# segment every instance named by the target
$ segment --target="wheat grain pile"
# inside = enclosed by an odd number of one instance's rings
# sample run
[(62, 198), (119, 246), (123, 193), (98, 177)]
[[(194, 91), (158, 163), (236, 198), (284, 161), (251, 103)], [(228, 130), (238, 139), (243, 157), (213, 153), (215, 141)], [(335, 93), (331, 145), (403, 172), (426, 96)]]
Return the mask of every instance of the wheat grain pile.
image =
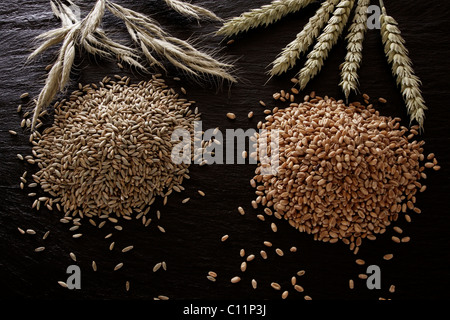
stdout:
[(41, 197), (35, 201), (34, 206), (55, 207), (65, 212), (67, 216), (111, 218), (116, 217), (130, 218), (134, 212), (148, 212), (156, 197), (161, 196), (165, 202), (172, 191), (183, 191), (182, 181), (189, 176), (188, 164), (174, 164), (171, 160), (172, 145), (171, 136), (175, 129), (182, 128), (194, 132), (194, 123), (200, 116), (197, 111), (191, 108), (192, 101), (183, 100), (159, 78), (155, 76), (149, 81), (129, 85), (130, 78), (117, 76), (114, 81), (106, 77), (99, 85), (87, 85), (72, 93), (68, 101), (64, 100), (56, 104), (53, 124), (44, 130), (42, 134), (34, 133), (33, 149), (34, 161), (41, 169), (32, 177), (49, 196)]
[[(307, 96), (302, 104), (293, 103), (290, 107), (283, 109), (275, 108), (272, 114), (266, 116), (266, 122), (258, 125), (259, 129), (266, 129), (266, 135), (273, 130), (279, 130), (279, 164), (278, 173), (273, 175), (262, 175), (260, 163), (251, 184), (256, 187), (257, 203), (274, 209), (276, 217), (283, 218), (300, 231), (314, 235), (314, 239), (333, 243), (341, 240), (350, 246), (351, 250), (357, 250), (365, 238), (373, 240), (402, 215), (411, 209), (420, 214), (420, 209), (416, 207), (416, 192), (426, 190), (419, 180), (426, 177), (425, 167), (438, 170), (437, 161), (430, 156), (431, 161), (424, 166), (420, 162), (425, 160), (423, 153), (423, 141), (418, 142), (412, 139), (418, 134), (418, 125), (409, 129), (400, 125), (400, 119), (382, 116), (372, 106), (366, 107), (357, 102), (346, 106), (343, 102), (328, 98), (315, 97), (311, 99)], [(284, 91), (274, 97), (283, 97)]]

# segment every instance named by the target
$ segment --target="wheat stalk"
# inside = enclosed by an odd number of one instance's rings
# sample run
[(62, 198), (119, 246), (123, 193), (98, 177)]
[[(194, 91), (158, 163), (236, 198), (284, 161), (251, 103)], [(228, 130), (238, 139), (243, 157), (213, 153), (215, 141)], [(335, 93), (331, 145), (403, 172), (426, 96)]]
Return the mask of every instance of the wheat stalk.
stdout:
[[(84, 19), (79, 20), (68, 6), (62, 4), (59, 0), (55, 0), (55, 2), (51, 1), (52, 12), (61, 20), (62, 27), (42, 34), (37, 37), (38, 40), (44, 40), (42, 44), (29, 55), (28, 60), (31, 60), (52, 46), (62, 42), (57, 58), (47, 77), (45, 84), (36, 101), (32, 122), (32, 129), (34, 129), (38, 117), (42, 109), (49, 105), (59, 91), (63, 91), (70, 78), (70, 74), (74, 61), (77, 47), (83, 48), (90, 53), (110, 57), (113, 55), (118, 57), (130, 64), (140, 68), (144, 68), (136, 59), (137, 57), (132, 50), (109, 39), (99, 27), (105, 10), (105, 0), (98, 0), (93, 8)], [(70, 0), (69, 4), (74, 4)]]
[(227, 71), (233, 66), (216, 60), (212, 56), (196, 49), (187, 42), (171, 36), (159, 27), (155, 21), (143, 15), (108, 1), (107, 2), (108, 10), (116, 16), (125, 22), (127, 28), (132, 38), (141, 48), (151, 63), (159, 63), (151, 54), (152, 51), (159, 56), (165, 58), (176, 67), (195, 77), (206, 76), (211, 76), (227, 80), (231, 82), (236, 82), (236, 79)]
[(355, 0), (345, 0), (340, 2), (322, 33), (319, 37), (312, 51), (307, 56), (308, 60), (306, 61), (305, 65), (298, 74), (300, 90), (303, 90), (311, 79), (319, 73), (331, 49), (337, 42), (339, 37), (342, 33), (347, 22)]
[(69, 80), (70, 72), (74, 59), (75, 54), (74, 43), (75, 37), (78, 29), (73, 29), (68, 32), (59, 53), (56, 61), (50, 70), (43, 88), (38, 96), (32, 120), (32, 130), (34, 129), (39, 115), (43, 108), (49, 105), (59, 91), (57, 90), (62, 90), (68, 81)]
[[(60, 0), (54, 0), (58, 3), (54, 3), (53, 1), (50, 2), (54, 15), (60, 19), (63, 27), (68, 26), (70, 26), (78, 22), (79, 20), (78, 18), (70, 8), (66, 5), (60, 2)], [(67, 1), (70, 5), (75, 6), (75, 5), (71, 0), (67, 0)]]
[(359, 83), (358, 73), (362, 60), (363, 43), (367, 29), (367, 10), (371, 0), (359, 0), (355, 11), (355, 15), (352, 24), (349, 29), (349, 32), (346, 38), (348, 42), (347, 47), (347, 52), (344, 63), (341, 66), (341, 80), (340, 85), (342, 88), (347, 100), (352, 90), (357, 92)]
[(80, 40), (83, 41), (88, 37), (86, 36), (93, 34), (100, 24), (102, 20), (105, 11), (106, 1), (104, 0), (97, 0), (97, 1), (92, 10), (88, 14), (81, 22)]
[[(102, 3), (96, 14), (93, 14), (95, 20), (96, 28), (92, 33), (87, 33), (85, 39), (80, 39), (81, 47), (85, 49), (90, 54), (112, 59), (117, 57), (120, 60), (138, 69), (145, 70), (145, 67), (143, 66), (137, 61), (138, 57), (135, 50), (118, 43), (107, 37), (103, 30), (99, 28), (100, 21), (98, 20), (104, 13), (104, 5)], [(58, 5), (51, 2), (53, 12), (61, 21), (63, 27), (69, 27), (79, 22), (79, 20), (70, 8), (58, 0)], [(71, 5), (75, 5), (71, 0), (67, 1)]]
[(262, 25), (267, 26), (279, 20), (283, 17), (290, 13), (296, 12), (317, 0), (274, 0), (269, 4), (257, 9), (253, 9), (240, 15), (240, 16), (233, 18), (225, 23), (223, 25), (217, 32), (217, 34), (228, 37), (243, 32), (250, 30), (248, 29), (256, 28)]
[[(56, 62), (50, 70), (45, 83), (36, 101), (32, 123), (33, 130), (41, 110), (50, 104), (58, 92), (63, 90), (69, 79), (77, 48), (85, 50), (91, 54), (109, 58), (117, 58), (139, 69), (147, 70), (139, 61), (135, 50), (111, 40), (100, 27), (106, 8), (124, 21), (130, 34), (135, 42), (137, 42), (150, 64), (164, 68), (161, 62), (151, 55), (153, 51), (164, 57), (177, 67), (194, 76), (201, 76), (208, 75), (235, 82), (237, 80), (228, 72), (233, 66), (216, 60), (211, 56), (198, 50), (186, 42), (170, 36), (159, 27), (155, 21), (143, 15), (114, 4), (108, 0), (97, 0), (94, 6), (85, 18), (79, 20), (71, 9), (59, 0), (51, 0), (52, 11), (61, 21), (62, 27), (44, 33), (36, 38), (43, 41), (40, 46), (31, 53), (27, 60), (32, 59), (54, 45), (62, 43)], [(208, 10), (176, 0), (166, 1), (180, 10), (180, 5), (185, 4), (184, 8), (199, 15), (219, 18)], [(73, 5), (73, 1), (67, 0), (69, 4)]]
[(63, 27), (57, 29), (46, 32), (38, 36), (36, 39), (44, 39), (45, 41), (38, 47), (28, 56), (27, 61), (29, 61), (35, 58), (42, 53), (51, 47), (57, 44), (63, 42), (67, 34), (71, 29), (70, 27)]
[(384, 49), (389, 62), (392, 67), (392, 72), (396, 79), (397, 83), (400, 87), (411, 121), (415, 120), (422, 129), (425, 116), (425, 110), (427, 110), (420, 88), (421, 83), (420, 79), (416, 76), (412, 67), (412, 62), (408, 55), (409, 52), (405, 46), (405, 41), (398, 27), (398, 24), (394, 18), (386, 14), (386, 9), (382, 4), (381, 29), (382, 40), (384, 44)]
[(285, 47), (280, 54), (272, 64), (272, 68), (270, 72), (271, 76), (279, 75), (285, 72), (294, 66), (302, 54), (306, 53), (309, 48), (317, 37), (318, 37), (320, 32), (323, 28), (328, 20), (330, 15), (340, 0), (328, 0), (323, 2), (321, 6), (311, 18), (299, 34), (298, 33), (295, 40), (294, 40)]
[(202, 18), (207, 18), (213, 20), (219, 21), (223, 20), (212, 12), (202, 7), (191, 4), (183, 1), (177, 0), (165, 0), (166, 4), (174, 10), (183, 15), (192, 17), (198, 20)]

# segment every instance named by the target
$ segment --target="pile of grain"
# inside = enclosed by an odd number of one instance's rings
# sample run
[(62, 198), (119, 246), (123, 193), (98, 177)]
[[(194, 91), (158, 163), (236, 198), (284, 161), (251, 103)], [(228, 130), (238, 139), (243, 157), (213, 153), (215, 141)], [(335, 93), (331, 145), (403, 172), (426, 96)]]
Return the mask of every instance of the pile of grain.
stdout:
[[(401, 215), (411, 209), (420, 214), (420, 209), (416, 207), (416, 192), (426, 190), (419, 180), (426, 177), (425, 167), (438, 170), (437, 161), (430, 154), (428, 163), (423, 166), (419, 162), (425, 160), (422, 147), (424, 142), (412, 141), (413, 137), (418, 134), (418, 126), (409, 129), (400, 125), (399, 119), (382, 116), (371, 106), (365, 107), (357, 102), (346, 106), (343, 102), (328, 98), (306, 96), (304, 104), (291, 103), (289, 107), (284, 109), (275, 108), (265, 119), (265, 123), (260, 122), (258, 128), (267, 130), (267, 135), (274, 129), (279, 130), (279, 164), (278, 173), (274, 175), (261, 175), (261, 163), (257, 168), (251, 183), (256, 189), (256, 203), (265, 206), (267, 214), (272, 214), (271, 207), (278, 218), (288, 220), (289, 224), (302, 232), (314, 235), (314, 239), (333, 243), (341, 240), (356, 251), (364, 238), (375, 240), (377, 235), (385, 233), (387, 227)], [(286, 94), (282, 92), (274, 97), (279, 99)], [(284, 101), (292, 101), (292, 96)]]
[(113, 216), (129, 219), (134, 211), (146, 214), (157, 196), (164, 197), (164, 204), (171, 192), (184, 190), (182, 183), (184, 178), (189, 178), (188, 164), (174, 164), (171, 159), (172, 146), (171, 136), (175, 129), (184, 128), (193, 134), (195, 120), (199, 120), (197, 109), (191, 110), (192, 101), (179, 98), (173, 89), (169, 89), (163, 80), (154, 75), (151, 81), (129, 85), (130, 78), (116, 76), (116, 82), (107, 77), (98, 85), (80, 86), (80, 90), (73, 92), (69, 100), (64, 100), (56, 104), (53, 124), (41, 134), (37, 132), (33, 133), (33, 161), (41, 169), (32, 177), (48, 196), (38, 197), (34, 204), (38, 208), (44, 205), (51, 209), (55, 206), (68, 216), (108, 218), (112, 221), (117, 221)]

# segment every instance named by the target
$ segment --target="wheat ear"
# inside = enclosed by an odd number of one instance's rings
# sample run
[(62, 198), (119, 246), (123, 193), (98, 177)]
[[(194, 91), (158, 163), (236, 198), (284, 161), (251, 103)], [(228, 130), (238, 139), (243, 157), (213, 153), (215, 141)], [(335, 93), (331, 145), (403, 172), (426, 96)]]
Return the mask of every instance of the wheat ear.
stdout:
[(279, 20), (283, 17), (290, 13), (298, 11), (317, 0), (275, 0), (268, 4), (257, 9), (253, 9), (240, 15), (240, 16), (233, 18), (225, 23), (217, 32), (218, 35), (229, 37), (238, 33), (248, 31), (249, 29), (256, 28), (263, 25), (267, 26)]
[(177, 0), (165, 0), (166, 4), (174, 10), (181, 14), (185, 16), (192, 17), (198, 20), (205, 18), (218, 21), (223, 20), (212, 12), (202, 7), (191, 4), (183, 1)]
[(141, 14), (125, 8), (107, 0), (107, 7), (110, 12), (125, 22), (127, 28), (132, 38), (142, 49), (150, 63), (162, 65), (151, 53), (155, 53), (159, 56), (165, 58), (176, 67), (195, 77), (206, 76), (211, 76), (233, 82), (238, 81), (228, 72), (232, 67), (232, 65), (218, 61), (208, 54), (195, 49), (192, 45), (187, 42), (171, 36), (159, 27), (155, 21)]
[(82, 42), (88, 37), (86, 36), (93, 34), (100, 24), (104, 15), (106, 3), (105, 0), (97, 0), (97, 1), (92, 10), (88, 14), (81, 22), (81, 27), (80, 36)]
[[(122, 61), (141, 70), (147, 70), (144, 66), (137, 61), (139, 57), (133, 49), (118, 43), (107, 37), (103, 30), (99, 28), (99, 23), (97, 20), (97, 28), (91, 33), (87, 33), (85, 39), (78, 39), (82, 48), (91, 54), (106, 58), (113, 59), (117, 58)], [(69, 7), (57, 0), (59, 2), (57, 6), (52, 3), (52, 8), (55, 14), (62, 22), (62, 27), (69, 27), (80, 22), (79, 20)], [(70, 5), (74, 2), (68, 1)], [(104, 15), (104, 8), (102, 8), (103, 13)]]
[(321, 69), (331, 49), (337, 42), (339, 37), (342, 33), (347, 22), (355, 0), (345, 0), (340, 2), (322, 33), (319, 37), (316, 44), (311, 52), (307, 56), (308, 59), (298, 75), (300, 89), (303, 90), (311, 79), (317, 75)]
[(309, 48), (317, 37), (327, 22), (336, 5), (338, 4), (340, 0), (328, 0), (323, 2), (320, 8), (316, 12), (314, 16), (310, 18), (310, 19), (301, 32), (297, 35), (295, 40), (294, 40), (285, 47), (280, 54), (272, 64), (272, 68), (270, 72), (271, 76), (279, 75), (285, 72), (294, 66), (302, 54), (306, 53)]
[(75, 57), (75, 43), (81, 28), (81, 23), (73, 21), (64, 11), (63, 13), (61, 6), (57, 6), (55, 3), (51, 2), (52, 9), (55, 15), (61, 19), (62, 23), (62, 27), (58, 29), (47, 32), (37, 37), (39, 39), (48, 39), (30, 55), (27, 59), (33, 59), (39, 54), (46, 50), (51, 46), (58, 43), (63, 42), (56, 61), (50, 70), (44, 86), (37, 99), (33, 115), (31, 129), (34, 130), (38, 117), (42, 109), (50, 104), (58, 92), (63, 90), (70, 77), (70, 73)]
[(63, 89), (69, 79), (71, 67), (72, 67), (75, 55), (75, 48), (74, 41), (79, 27), (79, 23), (74, 29), (69, 31), (66, 36), (62, 46), (60, 50), (56, 61), (49, 72), (45, 84), (38, 97), (37, 100), (32, 120), (32, 129), (33, 131), (39, 115), (43, 108), (49, 105), (59, 91)]
[(347, 47), (347, 52), (344, 63), (341, 66), (341, 80), (340, 85), (342, 88), (347, 100), (352, 90), (357, 92), (359, 83), (358, 71), (362, 61), (362, 57), (363, 43), (367, 29), (367, 10), (371, 0), (359, 0), (355, 11), (355, 15), (352, 24), (349, 29), (349, 32), (346, 38), (348, 42)]
[[(141, 66), (135, 59), (136, 55), (131, 50), (124, 46), (118, 44), (106, 37), (99, 27), (101, 21), (104, 14), (105, 6), (105, 0), (98, 0), (93, 8), (84, 19), (78, 20), (70, 8), (63, 4), (59, 0), (51, 1), (52, 12), (61, 20), (62, 27), (39, 35), (37, 39), (43, 39), (44, 41), (36, 50), (29, 55), (28, 60), (32, 59), (55, 44), (62, 43), (57, 59), (53, 66), (50, 70), (44, 86), (38, 96), (35, 107), (32, 122), (32, 130), (34, 129), (40, 112), (52, 102), (58, 91), (63, 91), (70, 78), (70, 74), (74, 61), (77, 47), (83, 47), (89, 52), (106, 56), (110, 56), (111, 52), (132, 64), (137, 66)], [(98, 48), (102, 46), (105, 50)]]
[(386, 11), (383, 5), (383, 11), (381, 17), (381, 30), (382, 40), (384, 44), (384, 49), (389, 62), (392, 67), (392, 74), (396, 77), (397, 83), (400, 87), (411, 121), (415, 120), (422, 129), (425, 116), (425, 110), (427, 110), (420, 88), (421, 83), (420, 79), (416, 76), (412, 67), (412, 62), (408, 55), (408, 51), (405, 45), (405, 41), (401, 35), (401, 32), (397, 26), (398, 24), (394, 18), (386, 14)]

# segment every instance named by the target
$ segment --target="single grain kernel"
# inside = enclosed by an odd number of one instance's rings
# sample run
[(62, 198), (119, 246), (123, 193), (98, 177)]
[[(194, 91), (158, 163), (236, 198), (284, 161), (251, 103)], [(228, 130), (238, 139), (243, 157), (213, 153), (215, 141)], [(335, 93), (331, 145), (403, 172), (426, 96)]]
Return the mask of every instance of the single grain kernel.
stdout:
[(386, 260), (391, 260), (393, 258), (393, 254), (387, 254), (383, 256), (383, 259)]
[(236, 276), (231, 279), (231, 283), (237, 283), (242, 279), (240, 277)]

